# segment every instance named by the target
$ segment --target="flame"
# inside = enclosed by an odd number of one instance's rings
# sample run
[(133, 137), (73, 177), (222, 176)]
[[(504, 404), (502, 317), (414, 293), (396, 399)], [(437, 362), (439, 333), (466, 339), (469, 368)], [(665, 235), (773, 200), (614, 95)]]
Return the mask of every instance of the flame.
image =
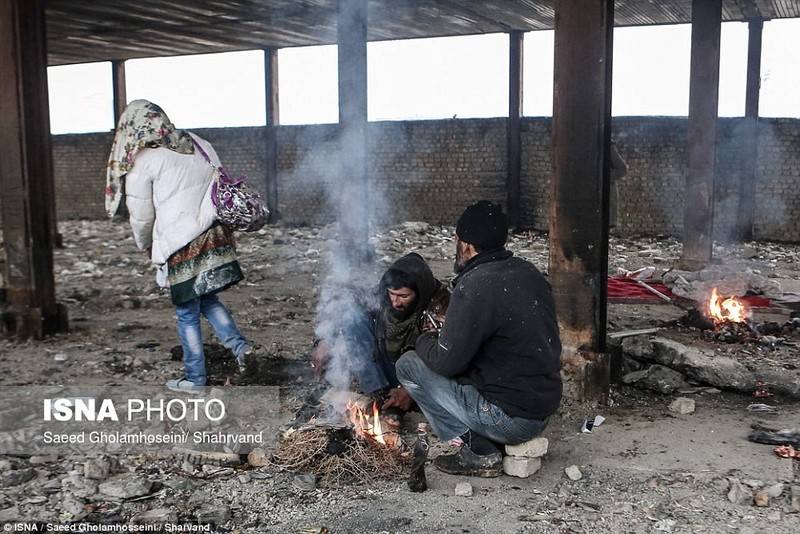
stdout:
[(708, 307), (711, 318), (716, 322), (742, 323), (746, 321), (748, 311), (746, 305), (735, 297), (730, 297), (724, 300), (719, 296), (715, 287), (712, 292)]
[(372, 415), (356, 404), (348, 401), (347, 411), (350, 421), (354, 428), (356, 435), (360, 438), (370, 437), (382, 445), (386, 446), (380, 417), (377, 402), (373, 400), (372, 407)]

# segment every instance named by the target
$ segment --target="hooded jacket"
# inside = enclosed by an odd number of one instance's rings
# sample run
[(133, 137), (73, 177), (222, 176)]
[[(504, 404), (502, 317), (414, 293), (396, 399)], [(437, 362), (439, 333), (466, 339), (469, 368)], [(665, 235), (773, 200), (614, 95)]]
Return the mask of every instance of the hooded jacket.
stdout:
[[(440, 297), (442, 293), (449, 294), (446, 286), (435, 278), (430, 268), (423, 258), (418, 253), (410, 253), (393, 262), (387, 270), (394, 269), (408, 274), (415, 282), (417, 294), (417, 300), (414, 310), (408, 318), (401, 322), (393, 317), (391, 304), (388, 298), (387, 288), (382, 279), (377, 289), (380, 302), (380, 306), (375, 318), (376, 359), (394, 362), (407, 350), (413, 348), (417, 338), (420, 334), (423, 314), (427, 310), (435, 296)], [(390, 344), (394, 349), (389, 348)]]
[(454, 378), (461, 384), (472, 384), (490, 402), (499, 407), (510, 416), (531, 419), (542, 419), (554, 413), (560, 402), (562, 393), (561, 370), (561, 345), (554, 301), (549, 283), (532, 263), (517, 257), (504, 248), (480, 253), (471, 259), (456, 279), (445, 323), (440, 333), (428, 332), (422, 334), (416, 344), (416, 351), (429, 368), (442, 376)]

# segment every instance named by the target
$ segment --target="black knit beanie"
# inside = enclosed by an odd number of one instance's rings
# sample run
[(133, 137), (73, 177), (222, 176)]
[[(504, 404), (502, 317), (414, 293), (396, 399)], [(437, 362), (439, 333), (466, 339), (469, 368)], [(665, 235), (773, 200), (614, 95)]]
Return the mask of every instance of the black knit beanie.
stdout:
[(506, 217), (500, 204), (494, 204), (486, 200), (482, 200), (466, 208), (457, 222), (456, 233), (460, 240), (471, 244), (481, 251), (504, 247), (508, 233)]

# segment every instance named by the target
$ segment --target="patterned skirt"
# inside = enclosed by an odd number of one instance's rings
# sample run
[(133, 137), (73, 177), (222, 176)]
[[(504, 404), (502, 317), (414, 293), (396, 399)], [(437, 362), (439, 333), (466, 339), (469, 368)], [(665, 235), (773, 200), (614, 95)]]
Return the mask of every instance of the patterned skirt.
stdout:
[(236, 257), (234, 235), (233, 231), (221, 224), (216, 223), (174, 254), (168, 260), (168, 275), (173, 305), (180, 305), (206, 294), (222, 290), (244, 279), (243, 273)]

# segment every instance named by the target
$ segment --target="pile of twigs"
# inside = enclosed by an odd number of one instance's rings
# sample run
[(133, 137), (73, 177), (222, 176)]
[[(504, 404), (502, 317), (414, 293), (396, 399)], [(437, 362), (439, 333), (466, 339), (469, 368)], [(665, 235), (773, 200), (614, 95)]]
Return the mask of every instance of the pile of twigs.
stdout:
[(408, 453), (404, 454), (402, 449), (390, 449), (373, 442), (354, 438), (350, 429), (344, 429), (321, 427), (307, 427), (286, 432), (282, 437), (272, 459), (272, 463), (291, 472), (314, 473), (319, 484), (330, 486), (354, 482), (369, 484), (379, 479), (391, 479), (401, 476), (408, 467)]

